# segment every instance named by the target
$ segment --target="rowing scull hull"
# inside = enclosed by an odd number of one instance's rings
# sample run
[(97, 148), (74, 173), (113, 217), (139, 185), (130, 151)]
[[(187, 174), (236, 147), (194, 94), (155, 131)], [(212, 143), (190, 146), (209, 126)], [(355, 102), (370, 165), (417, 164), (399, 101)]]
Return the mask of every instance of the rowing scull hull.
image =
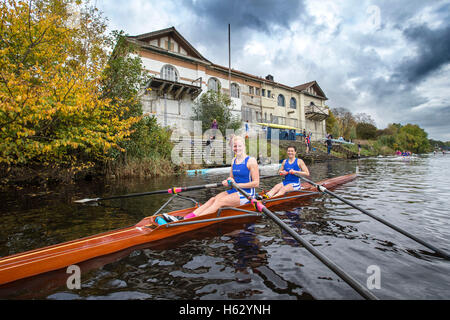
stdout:
[[(187, 221), (192, 222), (217, 218), (217, 212), (187, 220), (183, 220), (156, 227), (154, 221), (155, 217), (146, 217), (134, 226), (95, 235), (22, 253), (9, 256), (0, 259), (0, 285), (47, 272), (60, 269), (75, 264), (97, 257), (113, 253), (124, 249), (167, 238), (211, 225), (220, 221), (214, 220), (201, 222), (194, 224), (182, 224)], [(356, 178), (355, 174), (345, 175), (318, 182), (329, 190)], [(243, 216), (243, 212), (232, 209), (225, 209), (220, 212), (220, 217)], [(274, 198), (264, 204), (269, 208), (293, 200)], [(168, 213), (174, 216), (183, 216), (193, 211), (196, 207), (175, 211)], [(252, 204), (247, 204), (237, 208), (245, 210), (254, 211)], [(303, 191), (315, 191), (313, 186), (305, 183)], [(289, 196), (301, 195), (301, 192), (290, 192)], [(318, 194), (312, 194), (304, 198), (316, 197)]]

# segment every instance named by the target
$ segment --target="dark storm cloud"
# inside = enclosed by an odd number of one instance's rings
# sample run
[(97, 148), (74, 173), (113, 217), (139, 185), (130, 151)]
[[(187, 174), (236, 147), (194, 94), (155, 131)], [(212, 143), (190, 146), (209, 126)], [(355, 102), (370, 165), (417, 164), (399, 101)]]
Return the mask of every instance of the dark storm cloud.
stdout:
[(289, 29), (290, 22), (304, 18), (303, 11), (304, 5), (303, 1), (294, 0), (286, 1), (260, 0), (251, 0), (247, 1), (237, 0), (204, 0), (192, 1), (182, 1), (184, 7), (188, 8), (198, 16), (207, 20), (208, 24), (213, 25), (230, 24), (236, 29), (250, 29), (271, 34), (274, 25)]
[(252, 73), (246, 65), (239, 65), (238, 60), (242, 55), (245, 46), (254, 33), (265, 34), (269, 39), (285, 32), (290, 32), (290, 25), (296, 21), (303, 21), (314, 27), (316, 33), (319, 27), (313, 23), (314, 19), (306, 13), (303, 0), (276, 1), (270, 0), (250, 0), (246, 1), (236, 0), (191, 0), (189, 1), (180, 1), (179, 5), (186, 9), (195, 17), (195, 21), (190, 21), (179, 26), (179, 31), (183, 33), (190, 42), (205, 47), (201, 51), (204, 56), (215, 63), (223, 65), (228, 65), (228, 24), (231, 24), (231, 59), (233, 68)]
[[(348, 51), (348, 55), (352, 60), (351, 69), (348, 73), (349, 77), (357, 77), (356, 90), (370, 94), (370, 104), (374, 113), (378, 114), (380, 119), (391, 122), (415, 123), (425, 128), (432, 135), (445, 136), (441, 133), (448, 132), (448, 123), (450, 119), (450, 109), (448, 102), (442, 101), (440, 106), (433, 102), (435, 97), (425, 93), (421, 85), (434, 78), (445, 79), (443, 71), (450, 61), (450, 32), (449, 5), (436, 6), (433, 11), (422, 2), (413, 2), (400, 11), (394, 8), (399, 5), (395, 2), (379, 3), (383, 28), (382, 32), (376, 32), (368, 36), (364, 34), (352, 33), (351, 44), (353, 48), (372, 48), (384, 50), (389, 48), (399, 40), (407, 44), (400, 51), (396, 49), (400, 58), (403, 54), (405, 58), (399, 60), (382, 58), (373, 50), (363, 50), (353, 53)], [(351, 96), (355, 97), (355, 92), (346, 91)], [(427, 17), (429, 24), (423, 20), (423, 16)], [(413, 108), (418, 106), (424, 106), (417, 110)], [(395, 6), (389, 10), (389, 6)], [(389, 30), (393, 30), (391, 36)]]
[(418, 47), (418, 54), (417, 56), (402, 63), (398, 71), (408, 82), (414, 83), (423, 79), (444, 65), (450, 62), (450, 25), (439, 29), (431, 30), (426, 24), (405, 29), (404, 32), (405, 37)]

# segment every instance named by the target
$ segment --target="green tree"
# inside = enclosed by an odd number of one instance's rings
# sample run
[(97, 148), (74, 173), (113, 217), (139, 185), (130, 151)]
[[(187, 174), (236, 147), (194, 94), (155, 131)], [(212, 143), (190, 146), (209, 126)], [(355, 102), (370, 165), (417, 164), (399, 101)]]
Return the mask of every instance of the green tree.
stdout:
[(326, 129), (327, 133), (331, 133), (334, 134), (333, 131), (334, 126), (337, 124), (337, 120), (333, 113), (331, 109), (329, 109), (329, 115), (326, 120)]
[(141, 58), (135, 54), (137, 49), (135, 45), (127, 41), (126, 36), (123, 31), (113, 31), (108, 43), (113, 50), (108, 60), (107, 65), (103, 72), (103, 78), (101, 84), (102, 97), (110, 99), (114, 103), (119, 104), (124, 111), (123, 118), (142, 115), (142, 105), (138, 95), (145, 92), (143, 90), (151, 78), (144, 68)]
[(352, 126), (349, 133), (349, 139), (353, 141), (353, 140), (357, 138), (356, 126)]
[(411, 151), (415, 153), (423, 153), (431, 151), (431, 146), (427, 137), (427, 133), (421, 128), (418, 125), (408, 124), (400, 128), (400, 129), (395, 139), (396, 146), (397, 144), (400, 149)]
[(223, 135), (226, 129), (231, 129), (238, 130), (241, 126), (241, 121), (232, 117), (230, 107), (232, 102), (229, 96), (220, 92), (220, 87), (217, 92), (213, 90), (209, 90), (205, 93), (201, 95), (199, 101), (194, 104), (193, 111), (194, 115), (191, 120), (202, 121), (202, 130), (205, 131), (211, 127), (211, 124), (215, 118)]
[(356, 129), (357, 137), (361, 139), (376, 139), (377, 129), (373, 124), (368, 123), (359, 123), (356, 125)]
[(341, 136), (341, 128), (338, 121), (336, 121), (333, 125), (332, 130), (331, 128), (331, 133), (334, 139), (336, 139)]
[[(107, 65), (103, 72), (102, 84), (101, 89), (103, 98), (109, 99), (114, 103), (119, 105), (123, 112), (121, 117), (125, 119), (132, 117), (140, 117), (143, 111), (140, 96), (150, 90), (145, 88), (151, 78), (145, 70), (141, 58), (135, 54), (137, 49), (135, 45), (127, 41), (126, 37), (123, 31), (114, 31), (110, 40), (110, 45), (113, 49), (108, 61)], [(158, 125), (156, 118), (145, 116), (132, 126), (133, 132), (128, 140), (124, 140), (119, 144), (126, 152), (111, 151), (111, 156), (116, 160), (123, 162), (134, 159), (157, 158), (161, 157), (169, 159), (172, 146), (170, 139), (170, 131)]]

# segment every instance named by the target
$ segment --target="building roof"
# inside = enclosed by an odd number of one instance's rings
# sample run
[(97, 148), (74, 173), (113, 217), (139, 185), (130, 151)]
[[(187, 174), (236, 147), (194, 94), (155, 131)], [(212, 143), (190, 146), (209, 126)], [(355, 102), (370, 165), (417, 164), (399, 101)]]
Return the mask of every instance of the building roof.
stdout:
[[(135, 43), (144, 48), (151, 48), (161, 52), (161, 48), (153, 46), (148, 44), (152, 39), (159, 38), (162, 36), (169, 36), (169, 35), (182, 44), (185, 49), (191, 56), (208, 64), (216, 70), (228, 73), (229, 72), (229, 68), (211, 62), (201, 55), (173, 26), (172, 27), (134, 36), (128, 36), (128, 38), (134, 40)], [(315, 90), (320, 96), (312, 95), (318, 98), (327, 100), (328, 99), (316, 81), (313, 81), (293, 87), (257, 76), (233, 69), (231, 69), (231, 73), (240, 76), (246, 77), (256, 81), (281, 87), (288, 90), (298, 91), (307, 94), (311, 94), (306, 91), (309, 87), (313, 86)], [(168, 53), (170, 52), (164, 49)]]
[(313, 87), (316, 92), (320, 95), (320, 97), (327, 99), (327, 98), (323, 91), (315, 80), (310, 82), (309, 82), (293, 87), (296, 89), (303, 92), (308, 93), (306, 92), (305, 92), (308, 88)]
[(144, 42), (148, 42), (153, 39), (158, 38), (162, 36), (166, 36), (170, 35), (172, 37), (177, 40), (177, 42), (181, 43), (187, 52), (191, 55), (198, 59), (203, 60), (207, 62), (210, 62), (197, 51), (194, 46), (193, 46), (173, 27), (163, 29), (139, 35), (133, 36), (129, 36), (129, 38)]

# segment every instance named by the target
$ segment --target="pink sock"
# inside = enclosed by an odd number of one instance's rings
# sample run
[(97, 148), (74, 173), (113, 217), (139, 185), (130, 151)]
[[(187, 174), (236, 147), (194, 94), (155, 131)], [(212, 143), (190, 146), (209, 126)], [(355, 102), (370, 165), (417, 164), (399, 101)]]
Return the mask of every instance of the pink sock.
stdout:
[(192, 212), (188, 214), (184, 217), (184, 219), (188, 219), (196, 217), (196, 215)]

